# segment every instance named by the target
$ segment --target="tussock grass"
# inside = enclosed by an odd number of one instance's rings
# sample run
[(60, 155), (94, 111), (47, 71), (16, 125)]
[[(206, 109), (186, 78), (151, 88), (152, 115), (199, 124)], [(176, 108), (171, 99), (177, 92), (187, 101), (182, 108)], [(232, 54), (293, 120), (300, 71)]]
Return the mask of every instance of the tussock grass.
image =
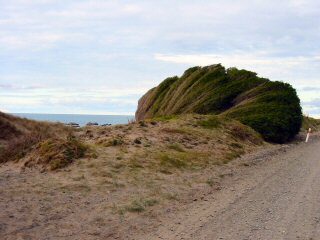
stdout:
[(119, 138), (114, 138), (112, 139), (111, 139), (107, 141), (102, 143), (104, 147), (116, 146), (120, 146), (124, 144), (124, 143), (123, 139)]
[(16, 126), (11, 123), (10, 122), (8, 119), (4, 118), (0, 118), (0, 139), (7, 140), (11, 139), (15, 137), (22, 135), (22, 132), (18, 130)]
[(174, 150), (178, 152), (185, 152), (185, 151), (181, 145), (177, 143), (173, 143), (175, 144), (170, 144), (169, 143), (168, 148)]
[(198, 124), (203, 127), (209, 129), (215, 129), (221, 126), (222, 124), (222, 123), (218, 116), (214, 115), (210, 116), (209, 115), (208, 119), (198, 121)]
[(53, 124), (45, 122), (39, 122), (25, 119), (8, 115), (0, 112), (0, 144), (2, 144), (2, 149), (0, 152), (0, 162), (15, 161), (20, 159), (26, 156), (34, 147), (36, 145), (42, 141), (56, 136), (60, 136), (62, 138), (66, 137), (71, 131), (71, 129), (66, 127), (61, 124)]
[(40, 142), (43, 138), (41, 135), (35, 134), (25, 134), (27, 135), (22, 135), (16, 138), (10, 139), (2, 149), (0, 152), (0, 163), (2, 162), (15, 161), (20, 159), (26, 156), (31, 150), (34, 145)]
[(53, 139), (51, 138), (41, 142), (36, 146), (36, 148), (29, 157), (28, 161), (25, 162), (25, 166), (29, 167), (37, 165), (40, 165), (49, 170), (54, 170), (59, 169), (65, 167), (70, 164), (75, 160), (84, 157), (89, 147), (87, 146), (72, 136), (70, 136), (66, 139)]
[(39, 122), (12, 116), (6, 114), (0, 113), (0, 130), (6, 129), (0, 133), (0, 144), (2, 140), (2, 144), (3, 148), (0, 153), (0, 162), (13, 161), (17, 161), (25, 157), (24, 167), (30, 167), (38, 165), (44, 169), (53, 170), (65, 167), (76, 159), (83, 157), (89, 148), (73, 135), (73, 129), (66, 127), (62, 124), (55, 123)]
[(140, 198), (134, 200), (129, 204), (118, 208), (114, 207), (119, 214), (122, 215), (126, 213), (127, 212), (135, 213), (139, 213), (143, 212), (149, 207), (155, 206), (155, 205), (159, 203), (159, 200), (152, 198), (142, 199), (144, 198)]
[(166, 167), (183, 168), (185, 167), (190, 163), (186, 161), (187, 159), (180, 156), (180, 157), (175, 156), (171, 156), (163, 153), (163, 154), (160, 155), (160, 165)]
[(165, 174), (170, 174), (176, 170), (193, 170), (207, 166), (210, 162), (212, 163), (216, 161), (213, 158), (210, 153), (206, 152), (200, 152), (196, 151), (188, 150), (182, 152), (173, 150), (169, 150), (165, 152), (164, 151), (156, 153), (150, 156), (155, 159), (154, 160), (159, 171)]

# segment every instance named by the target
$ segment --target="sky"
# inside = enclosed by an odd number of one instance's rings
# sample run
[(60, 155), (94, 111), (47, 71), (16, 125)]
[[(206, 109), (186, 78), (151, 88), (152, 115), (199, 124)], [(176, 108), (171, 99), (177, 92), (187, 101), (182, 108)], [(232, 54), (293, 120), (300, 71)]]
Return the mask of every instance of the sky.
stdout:
[(316, 117), (320, 117), (320, 0), (312, 0), (160, 0), (121, 1), (111, 0), (100, 1), (94, 0), (0, 0), (0, 110), (5, 112), (42, 113), (115, 114), (134, 114), (138, 100), (147, 90), (157, 85), (165, 78), (176, 75), (180, 76), (190, 66), (202, 66), (220, 63), (227, 67), (238, 67), (257, 72), (259, 76), (290, 83), (296, 88), (302, 103), (304, 113)]

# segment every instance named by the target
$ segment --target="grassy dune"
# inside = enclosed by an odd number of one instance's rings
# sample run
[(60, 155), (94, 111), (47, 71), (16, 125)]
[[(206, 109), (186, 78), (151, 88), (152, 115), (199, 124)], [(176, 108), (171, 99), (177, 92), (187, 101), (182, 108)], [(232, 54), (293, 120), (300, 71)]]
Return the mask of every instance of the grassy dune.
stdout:
[(56, 123), (39, 122), (12, 116), (4, 113), (0, 113), (0, 163), (11, 161), (23, 162), (24, 166), (32, 167), (32, 166), (51, 170), (63, 167), (72, 162), (73, 160), (84, 156), (87, 149), (85, 145), (80, 142), (74, 137), (73, 130), (67, 127), (62, 124)]
[(62, 125), (43, 122), (38, 122), (2, 114), (0, 126), (7, 131), (2, 131), (1, 142), (1, 162), (13, 161), (22, 162), (24, 167), (39, 167), (45, 170), (53, 170), (67, 166), (76, 159), (90, 157), (88, 158), (98, 157), (112, 150), (112, 158), (121, 158), (126, 155), (127, 161), (121, 164), (130, 168), (147, 168), (170, 174), (175, 169), (183, 169), (204, 168), (210, 165), (221, 164), (241, 155), (253, 146), (261, 145), (263, 141), (258, 133), (237, 121), (222, 116), (193, 114), (162, 117), (151, 120), (109, 127), (87, 127), (79, 129), (73, 129)]
[[(107, 193), (111, 200), (106, 204), (106, 208), (116, 215), (122, 216), (131, 213), (143, 212), (157, 205), (176, 200), (188, 193), (190, 189), (205, 186), (211, 187), (219, 177), (214, 169), (229, 163), (234, 159), (259, 147), (266, 144), (258, 133), (237, 121), (221, 116), (188, 114), (186, 115), (161, 117), (151, 120), (135, 122), (125, 125), (119, 125), (103, 127), (94, 126), (77, 129), (68, 128), (58, 124), (36, 122), (4, 115), (2, 120), (2, 126), (10, 123), (10, 137), (1, 138), (1, 162), (14, 161), (16, 165), (22, 169), (30, 168), (45, 171), (55, 170), (55, 174), (49, 178), (55, 178), (54, 191), (58, 191), (86, 194), (93, 192)], [(48, 184), (47, 180), (41, 184)]]

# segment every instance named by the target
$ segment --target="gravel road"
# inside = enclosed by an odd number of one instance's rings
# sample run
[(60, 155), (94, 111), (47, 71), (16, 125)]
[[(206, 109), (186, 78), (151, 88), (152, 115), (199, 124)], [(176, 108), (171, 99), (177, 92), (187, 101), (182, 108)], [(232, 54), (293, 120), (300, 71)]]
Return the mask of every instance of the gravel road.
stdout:
[[(151, 234), (143, 236), (138, 239), (200, 239), (213, 240), (217, 239), (238, 240), (260, 239), (267, 240), (276, 240), (285, 239), (290, 240), (297, 239), (316, 240), (320, 239), (320, 140), (313, 140), (313, 142), (286, 146), (272, 156), (268, 154), (257, 159), (252, 159), (250, 166), (244, 167), (244, 170), (224, 182), (221, 190), (206, 199), (194, 203), (180, 213), (170, 216), (164, 220), (158, 229)], [(254, 164), (255, 160), (260, 162)]]

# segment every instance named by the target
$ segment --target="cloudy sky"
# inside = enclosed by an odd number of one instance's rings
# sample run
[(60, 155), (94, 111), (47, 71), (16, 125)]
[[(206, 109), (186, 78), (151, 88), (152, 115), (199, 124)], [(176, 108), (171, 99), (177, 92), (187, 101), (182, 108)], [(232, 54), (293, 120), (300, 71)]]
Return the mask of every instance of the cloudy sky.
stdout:
[(142, 0), (138, 1), (94, 0), (0, 0), (0, 110), (10, 112), (53, 113), (130, 114), (134, 113), (138, 100), (145, 91), (161, 82), (164, 78), (174, 75), (181, 75), (185, 69), (191, 66), (221, 63), (228, 67), (234, 66), (254, 71), (263, 77), (289, 82), (297, 89), (303, 104), (304, 112), (314, 116), (320, 116), (320, 0), (314, 0), (167, 0)]

